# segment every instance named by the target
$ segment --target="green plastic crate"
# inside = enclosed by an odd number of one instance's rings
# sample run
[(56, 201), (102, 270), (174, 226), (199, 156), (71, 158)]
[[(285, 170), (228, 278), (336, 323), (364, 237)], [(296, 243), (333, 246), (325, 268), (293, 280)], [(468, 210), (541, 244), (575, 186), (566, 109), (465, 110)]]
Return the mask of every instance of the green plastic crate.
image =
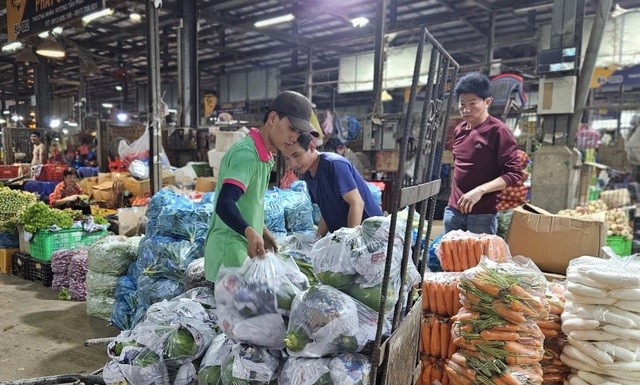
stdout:
[(91, 233), (83, 233), (81, 238), (80, 243), (83, 246), (90, 246), (97, 241), (107, 236), (108, 232), (105, 230), (95, 232)]
[(607, 239), (607, 246), (611, 247), (611, 248), (617, 255), (622, 256), (628, 256), (632, 254), (632, 247), (633, 241), (623, 236), (608, 236)]
[(41, 261), (50, 261), (52, 255), (55, 251), (71, 249), (76, 247), (80, 244), (83, 232), (82, 228), (72, 228), (57, 231), (41, 230), (35, 233), (29, 243), (29, 248), (32, 258)]

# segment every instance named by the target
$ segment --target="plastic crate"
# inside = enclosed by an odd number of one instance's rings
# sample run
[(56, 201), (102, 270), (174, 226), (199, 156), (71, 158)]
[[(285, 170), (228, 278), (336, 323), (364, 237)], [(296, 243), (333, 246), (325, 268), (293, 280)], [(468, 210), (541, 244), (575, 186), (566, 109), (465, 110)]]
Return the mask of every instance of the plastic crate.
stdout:
[(56, 231), (42, 230), (36, 232), (30, 241), (30, 253), (33, 259), (40, 261), (50, 261), (52, 253), (58, 250), (68, 250), (80, 245), (83, 232), (82, 228), (73, 228)]
[(51, 267), (51, 261), (39, 261), (34, 259), (30, 259), (29, 264), (29, 279), (33, 281), (38, 282), (42, 284), (46, 287), (51, 287), (53, 278), (53, 273)]
[(110, 172), (124, 172), (128, 171), (128, 167), (127, 166), (123, 161), (119, 160), (114, 160), (116, 161), (109, 161), (109, 168)]
[(35, 178), (38, 181), (50, 181), (61, 182), (64, 178), (63, 173), (67, 166), (50, 164), (47, 164), (42, 167), (40, 174)]
[(2, 248), (0, 251), (0, 273), (7, 274), (12, 274), (12, 255), (20, 250), (16, 248)]
[(95, 232), (91, 233), (83, 233), (81, 237), (80, 244), (83, 246), (90, 246), (96, 242), (97, 241), (107, 236), (108, 232), (105, 230)]
[(20, 166), (4, 165), (0, 165), (0, 179), (9, 179), (16, 178), (19, 176), (20, 172)]
[(628, 256), (632, 254), (632, 244), (633, 244), (632, 240), (627, 238), (623, 236), (608, 236), (607, 239), (607, 246), (611, 247), (611, 248), (617, 255), (622, 256)]
[(12, 275), (28, 280), (29, 278), (29, 272), (30, 262), (31, 258), (29, 254), (19, 253), (14, 253), (12, 256)]
[(197, 177), (213, 177), (213, 169), (209, 164), (205, 163), (192, 163), (192, 168)]
[(0, 232), (0, 248), (7, 249), (19, 248), (19, 240), (17, 231), (12, 231), (14, 232)]

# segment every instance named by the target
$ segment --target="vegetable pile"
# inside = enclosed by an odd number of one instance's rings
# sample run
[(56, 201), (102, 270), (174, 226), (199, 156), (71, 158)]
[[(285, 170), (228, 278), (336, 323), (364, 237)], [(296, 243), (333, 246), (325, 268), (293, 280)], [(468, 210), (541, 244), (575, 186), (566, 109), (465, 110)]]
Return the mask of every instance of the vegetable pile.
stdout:
[(427, 272), (424, 274), (422, 294), (422, 311), (429, 313), (433, 313), (449, 317), (457, 314), (462, 306), (459, 299), (460, 291), (457, 285), (461, 273), (454, 272), (450, 273), (437, 273)]
[(549, 315), (547, 319), (540, 319), (535, 322), (540, 328), (545, 337), (544, 346), (544, 355), (541, 363), (543, 374), (543, 384), (548, 385), (562, 385), (572, 370), (561, 361), (559, 357), (566, 342), (566, 336), (561, 330), (561, 323), (560, 316), (565, 306), (564, 293), (564, 286), (554, 283), (549, 283), (546, 296), (550, 307)]
[(76, 218), (81, 212), (69, 209), (61, 210), (48, 207), (44, 202), (38, 202), (27, 207), (17, 218), (18, 222), (23, 224), (26, 232), (34, 233), (39, 230), (49, 229), (52, 226), (56, 226), (60, 228), (70, 228), (73, 223), (73, 218)]
[(371, 369), (371, 364), (369, 360), (366, 356), (356, 353), (342, 353), (330, 358), (322, 358), (316, 359), (292, 357), (287, 360), (278, 379), (278, 385), (365, 385), (369, 384), (369, 377)]
[(37, 202), (37, 197), (35, 194), (18, 190), (13, 190), (6, 187), (0, 186), (0, 206), (1, 210), (0, 215), (0, 232), (11, 232), (15, 231), (17, 219), (27, 207)]
[(608, 209), (608, 208), (605, 202), (601, 200), (596, 200), (589, 203), (586, 207), (582, 206), (578, 206), (574, 209), (559, 210), (558, 215), (578, 218), (582, 216), (597, 213), (606, 212), (607, 236), (622, 236), (629, 240), (633, 239), (633, 231), (631, 227), (627, 211), (619, 208)]
[(439, 244), (436, 248), (436, 254), (444, 271), (449, 272), (460, 272), (476, 266), (480, 261), (481, 257), (485, 256), (490, 259), (495, 261), (502, 262), (506, 261), (510, 256), (509, 250), (507, 245), (503, 239), (495, 235), (483, 234), (477, 234), (467, 231), (455, 230), (447, 233), (442, 237)]
[(459, 282), (463, 307), (453, 318), (455, 322), (452, 327), (453, 342), (459, 349), (447, 362), (445, 368), (453, 384), (541, 384), (543, 373), (540, 364), (544, 351), (543, 346), (544, 336), (534, 320), (548, 317), (549, 307), (545, 295), (547, 285), (544, 277), (531, 262), (514, 262), (498, 263), (483, 258), (479, 265), (463, 273)]
[(566, 299), (566, 306), (562, 315), (562, 330), (568, 337), (560, 359), (578, 372), (569, 377), (569, 384), (592, 385), (608, 383), (629, 385), (640, 383), (640, 358), (638, 354), (640, 346), (640, 261), (636, 255), (623, 259), (613, 258), (608, 260), (586, 256), (572, 260), (567, 270)]

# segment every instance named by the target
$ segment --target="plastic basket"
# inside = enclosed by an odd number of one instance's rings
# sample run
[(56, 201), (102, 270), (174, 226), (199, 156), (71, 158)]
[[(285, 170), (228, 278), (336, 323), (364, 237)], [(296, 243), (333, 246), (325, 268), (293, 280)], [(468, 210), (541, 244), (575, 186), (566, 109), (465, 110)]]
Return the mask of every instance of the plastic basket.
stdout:
[(619, 256), (628, 256), (632, 254), (632, 240), (627, 238), (623, 236), (609, 236), (606, 241), (608, 246)]
[(33, 258), (39, 261), (50, 261), (53, 253), (58, 250), (66, 250), (71, 249), (81, 244), (81, 239), (83, 234), (83, 230), (79, 228), (73, 228), (71, 229), (65, 229), (57, 231), (41, 230), (35, 233), (33, 237), (30, 241), (30, 251), (32, 258)]
[(30, 257), (29, 254), (19, 253), (14, 253), (12, 256), (12, 275), (28, 280), (29, 278)]
[(80, 244), (83, 246), (90, 246), (96, 242), (97, 241), (107, 236), (107, 231), (105, 230), (95, 232), (91, 233), (83, 233), (80, 240)]
[(20, 170), (20, 166), (4, 165), (0, 165), (0, 179), (9, 179), (16, 178), (19, 176)]
[(120, 160), (116, 160), (114, 161), (109, 161), (109, 168), (110, 172), (124, 172), (128, 171), (127, 165), (122, 161)]
[(51, 287), (53, 278), (53, 273), (51, 269), (51, 261), (40, 261), (33, 259), (29, 259), (29, 279), (36, 282), (40, 282), (42, 284), (46, 287)]
[(197, 177), (213, 177), (213, 169), (209, 164), (205, 163), (193, 163), (192, 166), (193, 170)]
[(39, 181), (54, 181), (59, 182), (64, 179), (63, 173), (67, 166), (50, 164), (48, 164), (43, 166), (39, 175), (35, 179)]

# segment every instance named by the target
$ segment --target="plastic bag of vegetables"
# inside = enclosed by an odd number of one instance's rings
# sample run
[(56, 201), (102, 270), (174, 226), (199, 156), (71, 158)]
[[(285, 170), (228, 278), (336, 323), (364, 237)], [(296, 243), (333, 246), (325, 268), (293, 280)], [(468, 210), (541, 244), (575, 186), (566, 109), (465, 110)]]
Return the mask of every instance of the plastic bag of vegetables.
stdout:
[(215, 296), (217, 304), (217, 313), (221, 329), (231, 338), (237, 341), (271, 348), (280, 349), (284, 348), (283, 340), (286, 330), (283, 314), (288, 314), (293, 298), (309, 284), (304, 276), (299, 271), (295, 273), (296, 266), (282, 261), (279, 257), (272, 253), (268, 253), (264, 259), (257, 258), (247, 259), (242, 267), (223, 270), (215, 286)]
[(354, 352), (362, 350), (367, 343), (375, 338), (376, 329), (377, 313), (361, 303), (342, 292), (328, 285), (313, 286), (295, 297), (293, 303), (286, 335), (284, 342), (288, 352), (291, 356), (315, 358), (345, 352)]
[(282, 203), (284, 208), (285, 222), (287, 230), (293, 232), (303, 232), (314, 229), (313, 214), (313, 210), (309, 196), (305, 193), (292, 190), (279, 190)]
[(209, 288), (199, 287), (188, 291), (170, 300), (166, 300), (153, 304), (147, 309), (146, 316), (146, 320), (159, 324), (169, 324), (177, 322), (183, 318), (193, 318), (212, 326), (216, 324), (214, 292)]
[(213, 210), (213, 204), (205, 202), (196, 203), (185, 196), (180, 195), (176, 195), (171, 205), (164, 206), (156, 219), (155, 234), (151, 235), (160, 235), (185, 240), (192, 242), (204, 242)]
[(88, 252), (88, 264), (89, 270), (98, 273), (106, 274), (114, 276), (119, 276), (125, 274), (129, 265), (136, 258), (137, 250), (136, 245), (123, 236), (107, 236), (90, 246)]
[(264, 199), (265, 223), (270, 232), (275, 233), (286, 233), (284, 207), (277, 188), (276, 190), (267, 190), (264, 195)]
[(178, 240), (173, 238), (160, 236), (147, 237), (140, 243), (138, 257), (136, 263), (144, 276), (170, 278), (174, 280), (179, 281), (181, 285), (184, 279), (184, 273), (188, 266), (193, 260), (203, 257), (203, 245), (199, 242), (192, 243), (185, 240)]
[(308, 358), (292, 357), (288, 358), (284, 365), (280, 374), (278, 384), (281, 385), (368, 385), (371, 366), (369, 359), (365, 356), (357, 353), (342, 353), (330, 358)]
[(225, 334), (221, 334), (215, 337), (204, 356), (200, 364), (200, 368), (198, 372), (198, 385), (219, 385), (222, 383), (221, 376), (221, 367), (229, 355), (234, 344)]
[(231, 348), (231, 353), (224, 362), (221, 368), (221, 379), (223, 385), (266, 385), (270, 384), (277, 379), (280, 366), (283, 358), (281, 351), (267, 349), (260, 347), (242, 344), (236, 344)]

